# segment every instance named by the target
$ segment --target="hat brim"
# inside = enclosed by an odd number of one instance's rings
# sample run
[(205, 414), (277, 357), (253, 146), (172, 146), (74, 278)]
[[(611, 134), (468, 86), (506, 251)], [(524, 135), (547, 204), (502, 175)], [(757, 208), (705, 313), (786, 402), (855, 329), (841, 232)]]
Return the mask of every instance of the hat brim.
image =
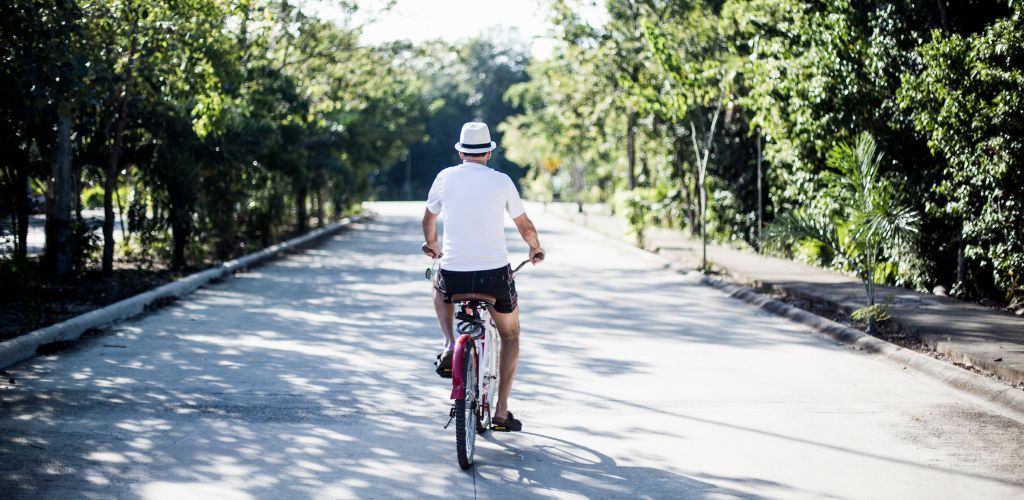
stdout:
[(479, 148), (467, 148), (463, 147), (461, 141), (460, 143), (456, 143), (454, 147), (456, 150), (464, 153), (475, 154), (485, 153), (496, 149), (496, 142), (491, 141), (489, 147)]

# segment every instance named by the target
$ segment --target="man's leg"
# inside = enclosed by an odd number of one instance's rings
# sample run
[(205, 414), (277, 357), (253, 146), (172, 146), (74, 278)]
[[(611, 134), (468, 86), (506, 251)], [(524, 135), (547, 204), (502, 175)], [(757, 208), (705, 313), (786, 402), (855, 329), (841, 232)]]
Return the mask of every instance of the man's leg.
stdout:
[(454, 317), (454, 305), (445, 303), (443, 294), (436, 288), (436, 279), (435, 281), (435, 287), (433, 291), (433, 297), (435, 309), (441, 331), (445, 341), (445, 351), (449, 351), (453, 349), (454, 345), (453, 333)]
[(500, 313), (491, 308), (490, 313), (500, 334), (501, 342), (501, 348), (499, 364), (500, 378), (498, 397), (494, 417), (502, 420), (506, 419), (508, 408), (508, 400), (515, 372), (517, 368), (519, 353), (519, 341), (520, 327), (518, 306), (510, 313)]

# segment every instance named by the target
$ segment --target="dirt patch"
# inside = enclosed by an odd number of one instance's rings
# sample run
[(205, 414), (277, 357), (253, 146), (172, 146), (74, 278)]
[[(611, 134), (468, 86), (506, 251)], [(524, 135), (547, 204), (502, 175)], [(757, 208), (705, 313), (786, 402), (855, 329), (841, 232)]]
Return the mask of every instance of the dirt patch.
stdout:
[[(1003, 378), (997, 375), (970, 365), (955, 362), (943, 354), (934, 351), (927, 345), (914, 333), (904, 328), (895, 320), (889, 319), (876, 322), (876, 333), (871, 336), (895, 345), (918, 352), (974, 373), (984, 376), (1013, 388), (1024, 391), (1024, 382), (1016, 383)], [(862, 332), (866, 332), (866, 324), (853, 318), (845, 308), (832, 302), (793, 293), (778, 287), (754, 289), (755, 291), (769, 296), (779, 301), (833, 321)]]
[(103, 276), (99, 270), (88, 270), (76, 276), (61, 278), (51, 277), (42, 272), (35, 263), (24, 264), (16, 270), (10, 269), (0, 271), (0, 340), (4, 341), (114, 303), (172, 281), (193, 270), (173, 272), (168, 270), (137, 268), (130, 262), (119, 262), (114, 271), (110, 276)]

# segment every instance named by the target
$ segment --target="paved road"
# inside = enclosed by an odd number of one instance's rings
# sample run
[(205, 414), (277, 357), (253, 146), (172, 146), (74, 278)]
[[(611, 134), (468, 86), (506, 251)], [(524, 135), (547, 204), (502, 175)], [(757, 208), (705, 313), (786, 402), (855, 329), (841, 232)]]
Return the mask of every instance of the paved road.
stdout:
[(550, 261), (519, 276), (524, 328), (522, 363), (511, 406), (526, 428), (522, 434), (487, 435), (477, 449), (477, 466), (464, 474), (456, 464), (452, 429), (445, 431), (448, 389), (429, 366), (438, 344), (417, 238), (419, 205), (379, 205), (380, 218), (323, 245), (200, 291), (177, 304), (92, 337), (60, 355), (32, 360), (8, 370), (17, 383), (0, 391), (0, 497), (281, 498), (567, 497), (743, 498), (1021, 498), (1024, 494), (1024, 425), (975, 400), (889, 362), (817, 339), (802, 328), (697, 284), (697, 279), (666, 271), (658, 259), (587, 234), (553, 218), (536, 217)]

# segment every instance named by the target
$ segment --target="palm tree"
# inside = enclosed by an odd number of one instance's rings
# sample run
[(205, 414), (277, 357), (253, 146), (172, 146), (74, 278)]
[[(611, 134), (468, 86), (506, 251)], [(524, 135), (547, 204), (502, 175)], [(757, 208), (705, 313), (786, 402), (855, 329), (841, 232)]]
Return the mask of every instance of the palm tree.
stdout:
[(915, 210), (904, 205), (894, 182), (878, 173), (883, 154), (877, 152), (875, 140), (866, 132), (858, 136), (854, 148), (845, 142), (834, 146), (828, 155), (827, 166), (831, 169), (824, 175), (833, 208), (816, 213), (810, 213), (805, 210), (795, 210), (780, 217), (773, 226), (772, 237), (791, 243), (806, 239), (817, 241), (832, 252), (835, 264), (852, 271), (862, 280), (866, 291), (866, 307), (858, 311), (866, 317), (868, 334), (875, 334), (875, 318), (878, 313), (875, 297), (875, 287), (878, 269), (886, 258), (898, 260), (918, 231), (920, 216)]

